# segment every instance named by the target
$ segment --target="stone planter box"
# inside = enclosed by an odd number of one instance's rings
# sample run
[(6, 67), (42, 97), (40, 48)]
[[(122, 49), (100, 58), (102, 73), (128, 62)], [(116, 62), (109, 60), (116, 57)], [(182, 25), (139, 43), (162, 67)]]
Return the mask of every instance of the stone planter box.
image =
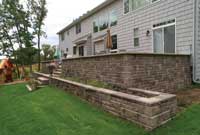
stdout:
[(82, 84), (63, 79), (52, 77), (48, 77), (50, 76), (45, 74), (39, 73), (35, 73), (36, 77), (41, 76), (50, 78), (50, 84), (55, 85), (55, 86), (75, 95), (80, 97), (97, 106), (102, 108), (106, 111), (114, 115), (119, 117), (133, 122), (143, 127), (148, 130), (152, 130), (164, 124), (172, 118), (176, 113), (177, 103), (176, 96), (171, 94), (167, 94), (159, 92), (148, 91), (144, 90), (131, 88), (127, 89), (127, 93), (119, 92), (111, 90), (101, 88), (97, 88), (92, 86)]

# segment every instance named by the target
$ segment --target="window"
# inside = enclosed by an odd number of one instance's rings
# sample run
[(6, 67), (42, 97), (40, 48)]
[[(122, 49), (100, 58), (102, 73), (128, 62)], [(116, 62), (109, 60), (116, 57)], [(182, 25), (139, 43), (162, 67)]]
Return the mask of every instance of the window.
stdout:
[(109, 15), (110, 19), (110, 25), (111, 27), (117, 25), (117, 14), (116, 10), (114, 10), (110, 12), (110, 17)]
[(81, 24), (79, 22), (76, 26), (76, 34), (82, 33), (81, 32)]
[(99, 29), (100, 31), (108, 28), (108, 23), (109, 25), (108, 19), (108, 15), (104, 15), (100, 17), (99, 20)]
[(112, 38), (112, 46), (111, 50), (113, 50), (117, 49), (117, 35), (114, 35), (110, 38)]
[(65, 39), (65, 34), (63, 33), (61, 33), (61, 41), (64, 41)]
[(115, 10), (111, 10), (113, 11), (109, 12), (109, 14), (107, 13), (99, 17), (93, 21), (93, 32), (95, 33), (103, 30), (108, 28), (109, 26), (111, 27), (117, 25), (117, 11)]
[(68, 37), (70, 34), (69, 29), (67, 32)]
[(143, 7), (151, 3), (151, 0), (132, 0), (132, 10), (135, 10), (141, 7)]
[(124, 14), (128, 13), (130, 10), (130, 0), (124, 0)]
[(96, 19), (93, 23), (93, 32), (95, 33), (99, 31), (99, 26), (98, 19)]
[(76, 55), (77, 53), (77, 47), (75, 45), (73, 48), (73, 55)]
[(135, 28), (134, 31), (134, 47), (138, 47), (140, 45), (139, 42), (139, 28)]
[(161, 0), (125, 0), (123, 1), (124, 7), (124, 14), (125, 14), (131, 11), (131, 10), (135, 10), (141, 7), (143, 7), (147, 5), (151, 5), (150, 4)]
[(79, 49), (79, 56), (84, 56), (84, 46), (80, 46)]
[(175, 29), (175, 23), (170, 24), (161, 26), (160, 25), (157, 29), (156, 26), (153, 31), (153, 35), (154, 51), (156, 53), (175, 53), (175, 36), (176, 38)]
[(160, 1), (161, 0), (152, 0), (152, 4), (154, 2)]

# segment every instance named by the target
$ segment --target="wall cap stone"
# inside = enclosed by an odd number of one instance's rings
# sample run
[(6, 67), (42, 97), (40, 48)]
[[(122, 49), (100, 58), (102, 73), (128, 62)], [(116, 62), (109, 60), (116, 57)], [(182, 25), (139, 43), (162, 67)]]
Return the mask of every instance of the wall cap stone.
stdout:
[(137, 102), (143, 104), (151, 106), (155, 104), (161, 103), (173, 98), (176, 98), (176, 95), (163, 93), (159, 92), (149, 91), (140, 89), (132, 88), (129, 89), (139, 92), (155, 95), (155, 96), (149, 98), (133, 95), (120, 92), (107, 89), (102, 88), (98, 88), (93, 86), (88, 85), (79, 83), (78, 82), (70, 81), (68, 80), (55, 77), (51, 77), (47, 74), (42, 73), (38, 72), (36, 72), (34, 73), (48, 78), (55, 79), (59, 81), (65, 82), (70, 84), (85, 88), (86, 89), (94, 91), (101, 93), (106, 94), (120, 98)]
[(123, 56), (127, 55), (131, 55), (134, 56), (138, 55), (142, 55), (146, 56), (144, 55), (149, 56), (175, 56), (173, 57), (180, 56), (185, 56), (189, 57), (191, 55), (187, 54), (172, 54), (164, 53), (166, 54), (154, 53), (139, 53), (125, 52), (127, 53), (122, 53), (108, 54), (97, 55), (89, 56), (78, 57), (72, 58), (63, 59), (62, 61), (71, 60), (79, 59), (94, 58), (105, 57), (114, 56), (125, 55)]

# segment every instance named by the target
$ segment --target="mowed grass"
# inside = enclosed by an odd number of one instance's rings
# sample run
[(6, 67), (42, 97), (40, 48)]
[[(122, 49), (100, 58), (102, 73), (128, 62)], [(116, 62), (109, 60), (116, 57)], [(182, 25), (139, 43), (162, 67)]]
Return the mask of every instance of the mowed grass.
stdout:
[(194, 105), (190, 107), (183, 112), (178, 114), (176, 118), (168, 123), (164, 126), (150, 133), (145, 131), (134, 124), (128, 122), (115, 117), (85, 102), (74, 96), (55, 88), (51, 87), (47, 87), (31, 93), (27, 91), (24, 84), (17, 84), (19, 85), (0, 86), (0, 135), (200, 135), (200, 105)]
[(140, 135), (144, 133), (143, 129), (133, 125), (133, 124), (116, 118), (94, 107), (74, 96), (68, 94), (55, 88), (47, 87), (31, 93), (27, 91), (24, 84), (19, 85), (5, 86), (0, 86), (0, 135), (127, 135), (136, 134)]

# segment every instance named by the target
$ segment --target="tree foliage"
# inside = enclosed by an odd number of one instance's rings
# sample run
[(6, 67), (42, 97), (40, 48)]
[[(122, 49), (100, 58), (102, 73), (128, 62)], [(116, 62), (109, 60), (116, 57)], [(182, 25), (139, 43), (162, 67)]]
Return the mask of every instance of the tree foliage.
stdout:
[(38, 46), (40, 43), (40, 36), (44, 35), (44, 32), (42, 31), (42, 27), (44, 24), (44, 20), (47, 14), (46, 4), (46, 0), (23, 0), (23, 4), (20, 0), (2, 0), (2, 2), (0, 5), (0, 53), (9, 57), (14, 58), (17, 63), (23, 66), (24, 65), (32, 65), (34, 58), (37, 53), (40, 53), (40, 47), (37, 49), (33, 47), (37, 44), (33, 41), (38, 40)]
[(43, 44), (42, 47), (42, 54), (41, 52), (42, 56), (42, 59), (43, 61), (52, 60), (54, 59), (54, 55), (56, 51), (56, 46), (52, 46), (48, 44)]

